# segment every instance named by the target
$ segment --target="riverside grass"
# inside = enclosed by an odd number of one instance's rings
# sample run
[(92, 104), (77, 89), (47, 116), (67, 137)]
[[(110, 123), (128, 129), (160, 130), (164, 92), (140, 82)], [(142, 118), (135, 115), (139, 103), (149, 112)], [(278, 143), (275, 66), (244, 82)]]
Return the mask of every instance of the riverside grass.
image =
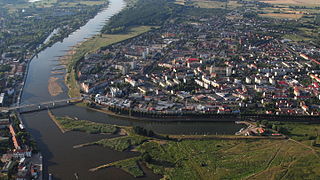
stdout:
[[(176, 136), (169, 136), (171, 140), (156, 140), (156, 138), (149, 139), (144, 141), (135, 148), (141, 155), (137, 161), (142, 161), (142, 155), (147, 153), (151, 156), (151, 160), (145, 164), (155, 173), (161, 175), (166, 179), (189, 179), (193, 180), (202, 179), (259, 179), (263, 180), (276, 179), (320, 179), (320, 163), (319, 158), (320, 148), (307, 145), (310, 144), (308, 138), (297, 139), (298, 137), (305, 136), (307, 130), (311, 136), (315, 135), (319, 129), (319, 125), (313, 125), (301, 123), (284, 123), (281, 125), (289, 128), (290, 134), (288, 139), (247, 138), (235, 139), (232, 135), (231, 138), (211, 139), (203, 139), (196, 137), (192, 137), (195, 139), (183, 139), (184, 136), (174, 135)], [(134, 170), (137, 166), (132, 162), (125, 167)], [(125, 140), (134, 136), (132, 133)], [(123, 163), (121, 160), (113, 163)], [(134, 172), (126, 171), (133, 175)], [(103, 143), (109, 144), (108, 140)], [(114, 148), (110, 145), (106, 147)], [(119, 168), (125, 169), (119, 165)]]
[[(226, 138), (216, 139), (203, 139), (196, 137), (188, 137), (194, 139), (183, 139), (184, 136), (175, 135), (171, 136), (167, 139), (160, 139), (138, 135), (129, 127), (121, 127), (126, 129), (128, 135), (109, 139), (104, 139), (81, 146), (79, 148), (90, 145), (99, 145), (120, 151), (124, 151), (133, 147), (142, 154), (136, 157), (113, 162), (90, 169), (93, 171), (110, 167), (118, 167), (129, 173), (135, 177), (143, 176), (144, 172), (140, 169), (139, 162), (144, 162), (143, 158), (143, 154), (150, 154), (150, 160), (146, 164), (152, 171), (168, 179), (188, 179), (192, 180), (203, 179), (259, 179), (263, 180), (276, 179), (320, 179), (320, 157), (319, 159), (320, 148), (308, 145), (308, 138), (300, 138), (306, 134), (312, 136), (316, 135), (319, 130), (319, 125), (313, 125), (302, 123), (283, 123), (278, 126), (286, 126), (289, 130), (289, 139), (265, 139), (249, 138), (235, 139), (232, 135), (230, 139)], [(73, 120), (65, 117), (61, 118), (57, 117), (58, 121), (62, 122), (63, 126), (69, 130), (78, 130), (82, 128), (76, 128), (79, 124), (71, 124), (68, 122), (78, 122), (87, 127), (86, 121)], [(96, 127), (98, 123), (89, 124)], [(84, 131), (89, 133), (91, 131)]]
[(94, 144), (103, 146), (104, 147), (109, 147), (118, 151), (124, 151), (129, 149), (130, 147), (139, 145), (151, 138), (149, 138), (144, 136), (136, 135), (132, 135), (128, 136), (124, 136), (110, 139), (103, 139), (94, 143)]
[(98, 123), (93, 122), (84, 120), (78, 120), (68, 117), (57, 117), (55, 118), (60, 127), (63, 128), (64, 131), (77, 131), (84, 132), (92, 134), (105, 134), (103, 133), (109, 134), (113, 134), (117, 131), (117, 127), (113, 125)]
[(137, 149), (143, 153), (149, 153), (153, 159), (146, 165), (156, 173), (161, 174), (169, 179), (243, 179), (302, 179), (306, 176), (309, 179), (316, 179), (320, 177), (320, 168), (319, 157), (312, 151), (294, 142), (287, 140), (201, 140), (186, 140), (179, 142), (174, 142), (170, 141), (163, 145), (153, 142), (146, 142)]
[(127, 159), (126, 159), (111, 163), (106, 164), (95, 168), (90, 169), (92, 172), (100, 170), (105, 168), (114, 167), (120, 168), (127, 172), (135, 177), (142, 177), (144, 174), (144, 172), (142, 171), (138, 162), (140, 159), (140, 157), (135, 157)]

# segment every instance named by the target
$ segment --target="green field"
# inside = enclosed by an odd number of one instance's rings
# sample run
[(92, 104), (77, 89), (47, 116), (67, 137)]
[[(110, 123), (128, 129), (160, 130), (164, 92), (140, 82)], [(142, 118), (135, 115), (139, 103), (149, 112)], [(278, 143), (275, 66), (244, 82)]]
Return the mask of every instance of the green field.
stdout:
[(141, 144), (148, 139), (147, 137), (136, 135), (133, 135), (129, 136), (125, 136), (109, 139), (103, 139), (92, 144), (99, 145), (100, 145), (104, 147), (108, 147), (118, 151), (123, 151), (128, 149), (131, 147), (136, 146)]
[[(202, 8), (213, 8), (230, 9), (234, 9), (242, 6), (243, 5), (237, 2), (239, 1), (233, 0), (227, 1), (223, 2), (225, 1), (203, 0), (192, 0), (188, 2), (190, 3), (189, 5)], [(177, 0), (176, 3), (179, 4), (183, 4), (180, 2), (182, 2), (181, 0)], [(185, 5), (186, 5), (185, 1), (184, 4)]]
[(100, 166), (96, 168), (90, 169), (90, 171), (95, 171), (106, 168), (111, 167), (115, 167), (120, 168), (127, 172), (135, 177), (141, 177), (145, 174), (144, 173), (141, 169), (139, 164), (140, 158), (141, 157), (135, 157), (127, 159), (126, 159)]
[(139, 159), (139, 157), (135, 157), (133, 158), (127, 159), (114, 163), (115, 167), (120, 168), (127, 172), (131, 174), (135, 177), (140, 177), (144, 175), (144, 173), (141, 169), (138, 163)]
[(298, 141), (307, 145), (311, 145), (315, 143), (317, 143), (313, 147), (320, 151), (320, 148), (318, 148), (317, 144), (320, 144), (320, 125), (318, 124), (299, 123), (281, 122), (271, 122), (271, 124), (275, 124), (277, 126), (286, 128), (288, 131), (287, 135), (294, 140)]
[(88, 1), (84, 0), (76, 1), (67, 1), (49, 0), (43, 0), (33, 3), (35, 6), (40, 7), (50, 7), (58, 5), (61, 7), (75, 7), (81, 5), (93, 6), (94, 5), (100, 5), (104, 4), (108, 2), (108, 0), (98, 0)]
[(169, 142), (163, 145), (153, 142), (149, 142), (142, 145), (139, 149), (142, 152), (148, 152), (153, 159), (148, 163), (148, 167), (170, 179), (250, 179), (279, 179), (282, 177), (285, 179), (300, 179), (303, 177), (310, 177), (307, 179), (316, 179), (320, 177), (320, 164), (318, 155), (308, 149), (288, 140), (269, 140), (239, 141), (225, 140), (227, 141), (213, 140), (206, 140), (200, 141), (187, 140), (180, 142)]
[[(110, 167), (110, 165), (121, 168), (135, 176), (137, 171), (138, 166), (137, 161), (145, 162), (148, 168), (152, 169), (154, 173), (163, 175), (164, 179), (258, 179), (291, 179), (320, 179), (320, 150), (318, 146), (314, 145), (310, 145), (309, 137), (316, 137), (320, 129), (320, 125), (312, 125), (300, 123), (276, 123), (277, 126), (283, 126), (289, 130), (289, 139), (258, 139), (250, 138), (234, 139), (234, 136), (228, 137), (217, 136), (218, 138), (211, 137), (206, 139), (202, 136), (198, 137), (189, 137), (190, 139), (182, 139), (185, 137), (173, 136), (171, 140), (159, 139), (152, 137), (147, 137), (138, 135), (131, 132), (128, 136), (98, 141), (100, 145), (122, 151), (127, 149), (132, 146), (137, 146), (135, 149), (141, 153), (140, 158), (119, 161), (97, 167), (97, 169)], [(149, 156), (148, 161), (144, 158), (146, 154)], [(125, 166), (117, 165), (114, 164), (125, 164)]]
[[(175, 135), (167, 137), (156, 135), (150, 137), (138, 134), (137, 128), (125, 127), (120, 127), (125, 130), (127, 135), (109, 139), (103, 139), (99, 141), (76, 146), (74, 148), (79, 148), (94, 145), (98, 145), (120, 151), (134, 149), (142, 154), (138, 157), (112, 162), (90, 170), (93, 171), (110, 167), (118, 167), (137, 177), (143, 176), (143, 172), (139, 164), (143, 162), (155, 173), (161, 175), (166, 179), (188, 179), (192, 180), (205, 179), (257, 179), (261, 180), (278, 179), (288, 179), (292, 180), (309, 179), (320, 179), (320, 149), (317, 143), (318, 135), (320, 131), (320, 125), (300, 123), (268, 122), (273, 126), (283, 127), (288, 129), (288, 139), (275, 139), (246, 137), (242, 136), (237, 139), (235, 136), (221, 136), (213, 137), (193, 136), (187, 137)], [(87, 128), (98, 129), (102, 125), (95, 123), (91, 124), (86, 121), (71, 120), (70, 118), (56, 118), (62, 121), (62, 125), (70, 130), (79, 130), (91, 133)]]
[(77, 131), (84, 132), (92, 134), (96, 134), (105, 133), (112, 134), (116, 132), (117, 131), (117, 127), (113, 125), (99, 123), (95, 123), (90, 121), (82, 120), (78, 120), (68, 117), (56, 117), (56, 119), (63, 129), (67, 131)]

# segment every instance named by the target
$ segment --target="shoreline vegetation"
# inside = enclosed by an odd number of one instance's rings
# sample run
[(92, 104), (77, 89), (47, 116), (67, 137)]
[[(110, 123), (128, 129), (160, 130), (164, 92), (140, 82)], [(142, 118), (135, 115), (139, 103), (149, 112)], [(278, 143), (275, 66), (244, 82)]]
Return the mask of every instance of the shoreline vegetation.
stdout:
[[(88, 146), (100, 146), (112, 149), (118, 151), (132, 151), (141, 153), (138, 156), (131, 158), (100, 165), (88, 170), (94, 172), (106, 168), (113, 167), (120, 168), (135, 177), (140, 177), (145, 176), (140, 164), (144, 164), (155, 173), (161, 175), (165, 178), (174, 179), (197, 179), (201, 178), (206, 179), (211, 179), (214, 177), (236, 179), (249, 179), (253, 178), (262, 179), (276, 179), (280, 177), (288, 178), (295, 177), (303, 177), (307, 176), (312, 179), (320, 176), (320, 165), (319, 161), (320, 149), (320, 140), (319, 135), (320, 129), (320, 125), (304, 123), (274, 122), (261, 122), (264, 126), (279, 129), (282, 127), (287, 129), (286, 137), (248, 136), (224, 135), (172, 135), (158, 134), (141, 127), (135, 127), (117, 126), (86, 121), (68, 117), (56, 117), (50, 111), (49, 114), (64, 131), (79, 131), (87, 133), (92, 133), (91, 129), (95, 130), (99, 129), (103, 126), (112, 127), (118, 129), (112, 132), (120, 135), (112, 138), (105, 138), (94, 142), (90, 142), (74, 146), (73, 148), (80, 148)], [(295, 171), (298, 169), (302, 171)]]
[[(113, 162), (98, 166), (89, 170), (93, 172), (106, 168), (113, 167), (121, 168), (135, 177), (140, 177), (144, 174), (139, 164), (144, 163), (157, 174), (163, 175), (163, 178), (176, 179), (184, 179), (188, 177), (188, 179), (211, 179), (214, 177), (236, 179), (248, 179), (252, 178), (265, 179), (276, 179), (280, 177), (290, 178), (291, 177), (302, 177), (308, 174), (311, 177), (318, 177), (319, 167), (319, 162), (315, 159), (319, 159), (319, 147), (311, 146), (306, 142), (300, 142), (290, 138), (289, 139), (281, 138), (273, 139), (269, 138), (257, 139), (254, 137), (238, 137), (234, 139), (230, 136), (213, 135), (213, 139), (208, 139), (202, 135), (184, 136), (179, 135), (175, 136), (168, 136), (167, 139), (157, 138), (155, 134), (153, 137), (145, 137), (150, 139), (134, 147), (134, 151), (141, 152), (140, 156)], [(300, 168), (305, 170), (299, 173), (294, 170)], [(315, 170), (306, 170), (312, 166)], [(308, 165), (304, 163), (306, 161), (311, 162)], [(106, 146), (116, 150), (113, 146)], [(102, 140), (107, 142), (109, 140)]]
[[(141, 168), (141, 163), (145, 164), (150, 169), (155, 173), (163, 176), (163, 179), (302, 179), (306, 178), (311, 179), (316, 179), (320, 178), (320, 163), (319, 159), (320, 149), (320, 125), (305, 123), (272, 121), (271, 118), (269, 122), (262, 124), (270, 129), (279, 129), (283, 128), (287, 130), (284, 136), (279, 137), (257, 136), (213, 135), (167, 135), (157, 134), (149, 130), (139, 127), (122, 127), (116, 126), (118, 132), (125, 131), (121, 136), (113, 138), (102, 139), (94, 142), (90, 142), (74, 146), (73, 148), (79, 148), (97, 145), (119, 151), (132, 151), (139, 152), (140, 156), (104, 164), (88, 170), (94, 172), (104, 168), (115, 167), (122, 169), (135, 177), (140, 177), (145, 175)], [(76, 64), (80, 60), (89, 52), (95, 51), (103, 47), (116, 43), (120, 35), (125, 40), (125, 33), (119, 34), (102, 34), (94, 37), (80, 44), (69, 52), (64, 61), (68, 63), (68, 72), (65, 78), (66, 83), (69, 89), (69, 96), (72, 97), (80, 95), (80, 89), (76, 79)], [(91, 132), (80, 128), (75, 128), (78, 124), (74, 122), (89, 123), (87, 122), (66, 117), (58, 118), (60, 124), (62, 122), (69, 125), (69, 130), (80, 131), (89, 133)], [(131, 117), (100, 109), (87, 107), (90, 109), (101, 112), (120, 117), (131, 118)], [(109, 32), (115, 32), (122, 29), (120, 25), (119, 27), (107, 28)], [(106, 42), (106, 36), (114, 40)], [(102, 126), (95, 123), (91, 126)], [(142, 26), (130, 27), (128, 28), (138, 28)], [(135, 117), (140, 120), (145, 118)]]
[(74, 131), (85, 132), (91, 134), (114, 134), (119, 131), (119, 128), (113, 125), (98, 123), (93, 122), (85, 120), (78, 120), (78, 119), (65, 116), (66, 117), (57, 117), (49, 110), (48, 109), (48, 114), (49, 116), (55, 123), (61, 131), (63, 133), (70, 131)]
[[(135, 177), (141, 177), (145, 175), (141, 167), (142, 163), (154, 172), (170, 179), (176, 179), (189, 177), (190, 173), (194, 174), (189, 179), (199, 179), (199, 177), (206, 179), (210, 179), (214, 177), (237, 179), (248, 179), (252, 178), (265, 179), (273, 179), (276, 177), (284, 177), (288, 178), (297, 176), (300, 177), (308, 175), (311, 177), (318, 177), (320, 171), (319, 161), (320, 148), (316, 145), (320, 143), (317, 133), (320, 132), (320, 126), (311, 124), (301, 123), (290, 123), (274, 122), (266, 126), (272, 126), (287, 127), (289, 131), (287, 137), (281, 137), (247, 136), (223, 135), (169, 135), (157, 134), (140, 127), (132, 127), (116, 126), (116, 128), (125, 130), (126, 133), (116, 137), (103, 139), (74, 146), (73, 148), (79, 148), (96, 145), (112, 149), (118, 151), (129, 151), (140, 152), (139, 156), (134, 157), (101, 165), (88, 170), (94, 172), (106, 168), (113, 167), (120, 168)], [(79, 131), (78, 124), (70, 122), (83, 122), (83, 120), (78, 120), (66, 117), (56, 117), (58, 122), (67, 120), (68, 130)], [(102, 125), (99, 123), (89, 123), (96, 129)], [(298, 168), (304, 170), (300, 172), (295, 171)], [(90, 131), (82, 130), (82, 132), (90, 133)], [(315, 131), (308, 131), (313, 128)], [(303, 163), (308, 160), (308, 164)]]
[[(109, 0), (78, 1), (80, 2), (62, 1), (48, 1), (30, 2), (26, 0), (20, 1), (4, 1), (0, 2), (1, 19), (3, 20), (1, 29), (4, 31), (0, 35), (0, 51), (4, 57), (7, 53), (9, 56), (2, 59), (6, 59), (3, 64), (13, 66), (11, 58), (22, 66), (23, 72), (21, 75), (15, 77), (21, 85), (19, 86), (11, 81), (12, 76), (1, 76), (3, 80), (9, 82), (2, 88), (13, 88), (16, 94), (7, 96), (5, 104), (7, 106), (14, 103), (20, 103), (20, 101), (25, 82), (28, 72), (30, 62), (33, 58), (38, 56), (39, 53), (57, 42), (61, 41), (86, 23), (90, 19), (96, 15), (100, 10), (109, 4)], [(69, 12), (62, 16), (58, 15), (60, 12)], [(56, 96), (54, 92), (52, 96)]]
[(65, 129), (64, 128), (59, 122), (52, 112), (53, 111), (48, 110), (48, 114), (51, 120), (55, 123), (62, 133), (64, 133), (68, 131)]

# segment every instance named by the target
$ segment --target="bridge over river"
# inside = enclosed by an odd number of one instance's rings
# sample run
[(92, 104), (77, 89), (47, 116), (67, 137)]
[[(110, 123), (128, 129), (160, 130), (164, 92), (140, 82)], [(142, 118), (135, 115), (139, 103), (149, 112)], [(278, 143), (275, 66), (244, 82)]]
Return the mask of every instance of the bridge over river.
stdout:
[(81, 102), (85, 99), (82, 97), (77, 97), (73, 98), (69, 98), (57, 100), (48, 101), (34, 104), (24, 104), (15, 106), (7, 107), (0, 107), (0, 112), (7, 111), (11, 111), (15, 110), (21, 113), (26, 113), (31, 112), (40, 111), (48, 109), (56, 108), (74, 104), (75, 103)]

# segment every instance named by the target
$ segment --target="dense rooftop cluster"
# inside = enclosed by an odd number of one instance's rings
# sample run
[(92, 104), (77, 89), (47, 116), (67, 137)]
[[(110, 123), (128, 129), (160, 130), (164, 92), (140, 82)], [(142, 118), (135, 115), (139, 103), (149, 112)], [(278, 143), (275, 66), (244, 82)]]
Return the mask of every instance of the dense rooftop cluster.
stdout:
[(250, 113), (314, 115), (319, 115), (319, 62), (313, 58), (319, 56), (320, 50), (312, 45), (302, 43), (298, 44), (288, 39), (278, 38), (279, 34), (290, 33), (284, 29), (275, 28), (265, 25), (287, 20), (278, 20), (244, 17), (238, 12), (232, 12), (223, 17), (213, 16), (209, 18), (198, 18), (190, 16), (183, 20), (173, 19), (160, 28), (146, 33), (140, 36), (108, 47), (87, 55), (79, 64), (77, 74), (83, 92), (96, 95), (96, 102), (106, 105), (132, 109), (139, 111), (174, 113), (192, 112), (211, 113)]

